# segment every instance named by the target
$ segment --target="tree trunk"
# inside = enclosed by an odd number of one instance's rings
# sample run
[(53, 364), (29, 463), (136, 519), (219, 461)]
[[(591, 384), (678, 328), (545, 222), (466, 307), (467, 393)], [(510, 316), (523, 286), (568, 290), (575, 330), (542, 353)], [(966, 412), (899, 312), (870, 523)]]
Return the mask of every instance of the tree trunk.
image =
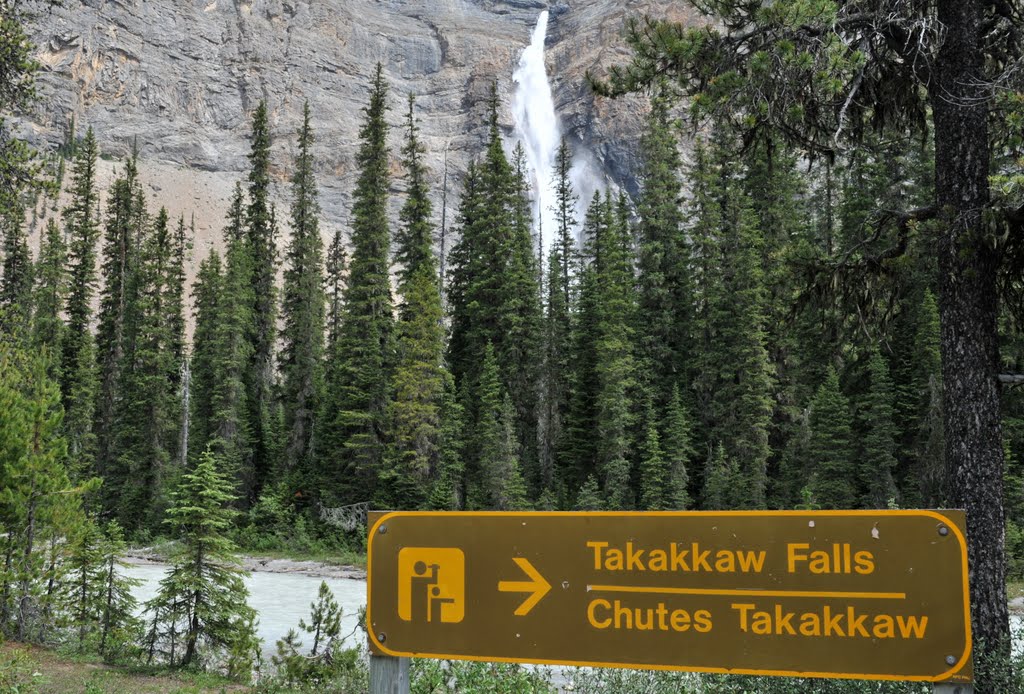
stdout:
[(101, 636), (99, 648), (100, 653), (106, 655), (106, 644), (110, 628), (112, 603), (113, 605), (114, 572), (116, 556), (111, 552), (108, 562), (106, 576), (106, 592), (104, 610), (101, 623)]
[[(998, 365), (996, 276), (999, 255), (985, 239), (983, 211), (989, 203), (989, 139), (987, 126), (990, 104), (984, 85), (981, 25), (984, 8), (980, 0), (937, 0), (938, 20), (946, 32), (934, 68), (930, 91), (935, 130), (936, 201), (942, 226), (939, 232), (939, 262), (941, 341), (944, 390), (948, 500), (967, 511), (972, 626), (979, 657), (1008, 655), (1009, 626), (1005, 580), (1003, 481)], [(979, 691), (988, 691), (983, 682)]]
[(192, 607), (189, 622), (189, 628), (186, 640), (186, 651), (182, 661), (182, 666), (186, 667), (191, 663), (196, 652), (196, 648), (200, 630), (200, 623), (198, 611), (201, 597), (199, 591), (195, 591), (192, 600)]
[(8, 530), (5, 554), (4, 570), (2, 590), (0, 590), (0, 635), (6, 632), (10, 622), (11, 616), (11, 592), (13, 581), (12, 569), (13, 567), (14, 543), (14, 533)]
[(58, 537), (55, 535), (50, 538), (49, 555), (49, 562), (47, 570), (47, 587), (40, 634), (40, 640), (45, 642), (47, 634), (46, 629), (54, 623), (53, 614), (53, 606), (56, 595), (57, 583), (56, 577), (58, 550)]
[(83, 652), (89, 623), (88, 604), (88, 591), (89, 587), (88, 576), (88, 567), (84, 565), (81, 569), (79, 579), (79, 610), (78, 614), (79, 628), (79, 640), (78, 649), (79, 653)]
[(37, 504), (37, 498), (35, 494), (35, 488), (34, 483), (30, 492), (25, 535), (26, 539), (23, 554), (23, 564), (21, 568), (21, 577), (19, 601), (18, 630), (18, 640), (24, 642), (27, 637), (27, 623), (29, 619), (29, 609), (31, 601), (31, 574), (30, 570), (34, 546), (35, 524), (35, 516)]

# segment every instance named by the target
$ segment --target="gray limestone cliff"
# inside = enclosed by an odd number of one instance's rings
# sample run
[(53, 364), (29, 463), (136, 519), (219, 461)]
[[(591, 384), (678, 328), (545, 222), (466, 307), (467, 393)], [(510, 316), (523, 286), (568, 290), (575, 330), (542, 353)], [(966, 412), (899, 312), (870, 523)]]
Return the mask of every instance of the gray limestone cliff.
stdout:
[(485, 134), (486, 95), (495, 78), (505, 107), (502, 126), (511, 129), (512, 73), (541, 10), (551, 9), (546, 55), (556, 104), (568, 137), (591, 151), (611, 179), (635, 193), (636, 145), (646, 105), (642, 98), (596, 101), (584, 83), (585, 71), (627, 58), (620, 34), (624, 17), (631, 14), (680, 15), (680, 4), (647, 0), (577, 0), (549, 5), (533, 0), (67, 0), (57, 7), (39, 3), (31, 31), (39, 50), (41, 102), (25, 126), (31, 140), (44, 149), (58, 145), (73, 114), (79, 127), (92, 126), (107, 161), (103, 169), (107, 180), (136, 141), (152, 202), (167, 206), (173, 216), (195, 214), (198, 233), (196, 258), (218, 238), (231, 187), (247, 173), (249, 115), (260, 98), (267, 101), (272, 132), (276, 197), (284, 218), (288, 196), (287, 186), (303, 102), (308, 99), (313, 113), (325, 235), (346, 226), (350, 194), (354, 184), (357, 135), (373, 67), (380, 60), (392, 89), (393, 173), (401, 174), (398, 158), (405, 94), (414, 93), (433, 182), (436, 210), (440, 216), (441, 180), (446, 157), (450, 171), (449, 221), (462, 174)]

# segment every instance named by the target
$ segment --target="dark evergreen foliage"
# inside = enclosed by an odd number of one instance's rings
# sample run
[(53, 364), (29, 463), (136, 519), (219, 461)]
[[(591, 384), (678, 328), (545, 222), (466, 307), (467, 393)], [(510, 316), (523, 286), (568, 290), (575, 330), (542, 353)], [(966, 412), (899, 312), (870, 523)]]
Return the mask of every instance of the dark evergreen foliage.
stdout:
[(89, 470), (93, 461), (95, 439), (92, 427), (97, 387), (95, 344), (91, 329), (92, 304), (96, 283), (96, 243), (99, 231), (97, 216), (98, 191), (95, 186), (97, 150), (95, 137), (91, 128), (76, 151), (71, 186), (71, 203), (63, 210), (65, 230), (68, 240), (68, 291), (65, 307), (67, 326), (61, 342), (61, 390), (65, 413), (64, 425), (73, 467), (78, 470)]
[(319, 225), (319, 209), (312, 147), (314, 140), (311, 126), (308, 101), (304, 106), (303, 121), (298, 140), (299, 150), (292, 184), (291, 235), (287, 249), (281, 309), (283, 319), (279, 365), (281, 376), (281, 392), (287, 441), (281, 470), (294, 474), (299, 485), (314, 479), (315, 433), (315, 416), (319, 411), (323, 394), (324, 315), (325, 303), (323, 265), (323, 247)]
[[(396, 258), (402, 263), (398, 291), (402, 298), (397, 333), (398, 354), (393, 380), (393, 394), (389, 409), (389, 429), (391, 441), (387, 464), (382, 477), (382, 496), (395, 505), (417, 508), (425, 505), (431, 492), (432, 480), (438, 478), (442, 461), (442, 425), (441, 420), (445, 383), (450, 378), (443, 365), (443, 318), (437, 266), (432, 247), (432, 212), (425, 180), (426, 173), (422, 161), (424, 152), (419, 140), (413, 109), (414, 101), (410, 96), (407, 120), (407, 135), (403, 153), (408, 182), (405, 202), (400, 213), (401, 224), (397, 239)], [(436, 503), (444, 503), (439, 496)]]
[(252, 302), (250, 323), (247, 327), (250, 362), (242, 375), (248, 395), (246, 400), (251, 462), (244, 481), (247, 501), (254, 500), (272, 472), (274, 467), (273, 452), (276, 445), (271, 432), (274, 411), (273, 392), (275, 384), (274, 352), (277, 335), (277, 290), (276, 286), (277, 250), (276, 244), (277, 228), (274, 209), (270, 201), (270, 136), (266, 101), (260, 101), (253, 115), (248, 183), (248, 204), (245, 210), (244, 223), (249, 265), (250, 298)]
[(145, 642), (150, 660), (158, 658), (172, 665), (186, 666), (212, 661), (226, 661), (227, 670), (247, 675), (256, 654), (252, 649), (254, 612), (246, 604), (248, 591), (242, 579), (243, 570), (238, 565), (235, 546), (228, 537), (234, 513), (230, 507), (234, 500), (231, 481), (218, 469), (218, 459), (208, 451), (202, 454), (194, 469), (182, 475), (166, 519), (169, 530), (180, 544), (156, 596), (146, 603), (148, 631)]
[(395, 357), (393, 307), (390, 279), (390, 235), (387, 212), (390, 178), (388, 162), (387, 86), (382, 67), (378, 63), (360, 133), (360, 145), (357, 157), (359, 173), (354, 196), (351, 243), (353, 248), (340, 328), (328, 356), (327, 398), (325, 404), (326, 419), (320, 429), (324, 434), (320, 453), (322, 485), (334, 499), (347, 503), (375, 499), (378, 477), (382, 469), (386, 439), (387, 415)]
[(7, 324), (18, 324), (23, 330), (29, 323), (32, 307), (31, 297), (33, 282), (33, 269), (24, 226), (24, 210), (18, 205), (0, 214), (0, 228), (2, 238), (3, 265), (0, 274), (0, 329)]

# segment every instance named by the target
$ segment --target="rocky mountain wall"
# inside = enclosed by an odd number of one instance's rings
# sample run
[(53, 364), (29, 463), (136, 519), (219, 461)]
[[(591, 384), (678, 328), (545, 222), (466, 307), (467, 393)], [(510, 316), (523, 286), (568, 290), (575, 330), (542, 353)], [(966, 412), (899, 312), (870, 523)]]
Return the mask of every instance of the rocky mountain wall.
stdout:
[(551, 5), (535, 0), (66, 0), (57, 7), (39, 1), (32, 30), (43, 69), (39, 79), (42, 102), (25, 127), (38, 146), (50, 150), (61, 142), (72, 114), (80, 128), (93, 127), (107, 162), (101, 168), (105, 181), (113, 176), (117, 163), (138, 142), (143, 177), (155, 205), (167, 205), (172, 215), (194, 213), (198, 232), (196, 263), (210, 243), (217, 246), (231, 188), (246, 176), (250, 113), (260, 98), (267, 101), (273, 138), (274, 175), (280, 220), (287, 217), (288, 185), (303, 102), (308, 99), (312, 108), (325, 236), (347, 226), (359, 125), (374, 65), (380, 61), (391, 86), (395, 191), (402, 190), (398, 157), (406, 93), (417, 95), (417, 114), (427, 150), (438, 218), (445, 159), (449, 168), (449, 204), (454, 206), (462, 173), (486, 134), (485, 116), (488, 87), (497, 78), (503, 103), (502, 126), (511, 132), (512, 73), (541, 10), (552, 10), (546, 52), (556, 105), (571, 140), (590, 149), (611, 179), (634, 193), (638, 135), (647, 103), (641, 98), (596, 101), (584, 83), (584, 72), (627, 57), (620, 34), (624, 16), (645, 13), (681, 16), (683, 4), (650, 0), (575, 0)]

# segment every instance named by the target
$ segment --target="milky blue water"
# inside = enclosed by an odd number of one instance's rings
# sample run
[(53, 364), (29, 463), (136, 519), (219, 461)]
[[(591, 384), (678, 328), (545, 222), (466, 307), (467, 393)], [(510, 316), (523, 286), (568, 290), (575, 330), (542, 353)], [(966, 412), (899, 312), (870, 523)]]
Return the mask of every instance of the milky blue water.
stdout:
[[(251, 572), (245, 580), (250, 594), (248, 603), (259, 616), (258, 635), (263, 640), (263, 651), (266, 658), (276, 652), (276, 640), (284, 637), (290, 628), (298, 629), (298, 621), (301, 617), (309, 621), (310, 605), (316, 599), (321, 581), (326, 581), (343, 611), (341, 635), (349, 635), (355, 630), (359, 609), (366, 605), (366, 581), (357, 579), (323, 578), (299, 574)], [(155, 595), (160, 581), (167, 569), (166, 564), (148, 563), (132, 564), (125, 568), (125, 573), (144, 582), (133, 592), (140, 604)], [(354, 646), (366, 643), (361, 629), (348, 638), (345, 644)], [(299, 633), (305, 651), (312, 647), (312, 640), (303, 632)]]

